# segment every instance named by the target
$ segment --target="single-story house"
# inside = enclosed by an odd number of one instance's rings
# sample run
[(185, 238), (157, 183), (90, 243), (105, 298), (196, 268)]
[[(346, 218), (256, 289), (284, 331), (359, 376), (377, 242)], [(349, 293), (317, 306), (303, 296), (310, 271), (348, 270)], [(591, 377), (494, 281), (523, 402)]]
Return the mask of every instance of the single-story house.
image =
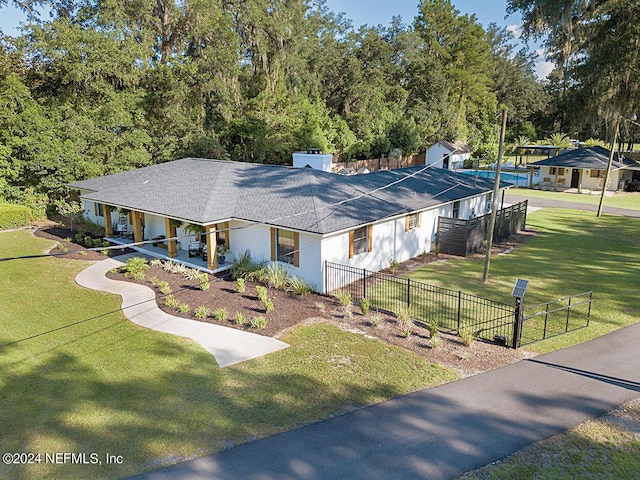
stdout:
[[(580, 191), (584, 189), (595, 190), (602, 190), (604, 186), (604, 178), (608, 165), (610, 150), (597, 146), (585, 148), (580, 148), (565, 151), (556, 156), (528, 164), (532, 171), (536, 167), (540, 167), (540, 184), (543, 188), (558, 189), (576, 188)], [(640, 178), (640, 164), (615, 152), (608, 182), (606, 189), (613, 191), (624, 189), (625, 185)]]
[[(422, 166), (350, 176), (343, 176), (314, 169), (192, 158), (186, 158), (121, 173), (70, 183), (70, 187), (80, 191), (86, 218), (105, 227), (106, 237), (116, 243), (129, 241), (118, 237), (114, 227), (121, 226), (130, 231), (135, 242), (156, 239), (156, 247), (146, 244), (136, 247), (146, 252), (192, 265), (197, 262), (187, 257), (189, 240), (194, 240), (193, 225), (202, 229), (208, 252), (216, 252), (216, 245), (223, 243), (236, 257), (248, 250), (254, 259), (280, 263), (286, 266), (290, 275), (297, 275), (323, 293), (323, 265), (328, 261), (374, 271), (388, 267), (392, 260), (401, 262), (431, 250), (435, 241), (438, 216), (465, 218), (485, 214), (493, 193), (493, 181)], [(215, 255), (208, 255), (203, 269), (212, 272), (229, 267), (227, 263), (220, 265)], [(161, 236), (165, 239), (178, 238), (163, 242), (157, 239)], [(165, 243), (163, 249), (158, 248), (158, 242)]]
[(465, 160), (469, 159), (471, 154), (470, 148), (460, 140), (452, 143), (445, 141), (440, 141), (428, 148), (425, 157), (425, 165), (432, 165), (439, 168), (454, 170), (463, 168)]

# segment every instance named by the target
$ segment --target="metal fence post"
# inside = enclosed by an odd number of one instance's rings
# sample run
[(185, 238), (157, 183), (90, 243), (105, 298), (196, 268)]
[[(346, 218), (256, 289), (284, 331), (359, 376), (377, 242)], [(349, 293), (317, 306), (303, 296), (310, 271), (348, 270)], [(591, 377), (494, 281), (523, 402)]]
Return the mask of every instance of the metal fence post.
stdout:
[(407, 278), (407, 291), (406, 298), (407, 308), (410, 308), (410, 290), (411, 282), (410, 278)]
[(461, 299), (462, 293), (460, 289), (458, 292), (458, 299), (457, 318), (457, 328), (458, 332), (460, 332), (461, 320)]
[(514, 323), (512, 344), (512, 348), (517, 349), (520, 343), (522, 331), (522, 319), (521, 298), (516, 297), (516, 302), (514, 314)]
[(571, 309), (571, 298), (569, 298), (568, 302), (567, 313), (567, 317), (565, 329), (565, 332), (568, 332), (569, 330), (570, 317)]
[(366, 269), (362, 269), (363, 279), (363, 298), (366, 298), (367, 294), (366, 282), (367, 280)]
[(587, 320), (586, 325), (589, 326), (590, 317), (590, 313), (591, 309), (593, 292), (590, 292), (589, 299), (588, 309), (587, 316)]

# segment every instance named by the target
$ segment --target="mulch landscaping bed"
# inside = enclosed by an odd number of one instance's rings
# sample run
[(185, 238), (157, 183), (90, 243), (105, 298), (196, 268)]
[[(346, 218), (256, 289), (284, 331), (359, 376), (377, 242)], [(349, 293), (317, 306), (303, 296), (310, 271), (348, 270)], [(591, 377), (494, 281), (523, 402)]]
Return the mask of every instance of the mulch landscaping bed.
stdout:
[[(119, 272), (111, 272), (107, 275), (112, 279), (139, 283), (154, 289), (159, 307), (172, 315), (197, 320), (194, 315), (197, 308), (204, 305), (212, 311), (222, 308), (227, 309), (227, 320), (220, 321), (210, 318), (200, 320), (245, 330), (272, 337), (281, 337), (297, 325), (319, 322), (328, 322), (347, 330), (366, 335), (408, 350), (434, 363), (444, 365), (454, 369), (464, 376), (476, 374), (517, 361), (529, 355), (522, 349), (516, 350), (475, 340), (469, 347), (464, 345), (458, 336), (443, 332), (439, 332), (440, 344), (434, 349), (428, 330), (417, 325), (412, 327), (412, 335), (407, 338), (402, 333), (402, 328), (395, 317), (386, 315), (376, 327), (372, 324), (373, 311), (363, 316), (358, 306), (353, 306), (351, 319), (343, 314), (343, 309), (334, 298), (316, 294), (298, 295), (268, 287), (268, 296), (273, 301), (274, 309), (266, 314), (263, 304), (256, 296), (256, 283), (247, 281), (245, 292), (236, 292), (236, 282), (227, 277), (210, 276), (210, 288), (204, 291), (199, 286), (199, 280), (186, 280), (183, 276), (165, 271), (161, 266), (151, 266), (145, 273), (145, 280), (134, 280)], [(99, 252), (82, 252), (83, 247), (72, 242), (63, 241), (67, 238), (75, 238), (71, 231), (62, 227), (49, 225), (38, 229), (35, 235), (63, 242), (68, 250), (79, 250), (62, 258), (100, 261), (106, 258)], [(424, 264), (437, 260), (441, 261), (451, 257), (444, 255), (425, 254), (418, 258), (399, 264), (393, 273), (397, 275), (418, 268)], [(189, 306), (189, 312), (182, 313), (165, 305), (165, 297), (149, 280), (153, 278), (157, 282), (167, 281), (171, 289), (171, 295), (182, 304)], [(496, 254), (512, 248), (532, 237), (533, 232), (524, 232), (493, 248)], [(256, 316), (264, 316), (268, 320), (265, 328), (251, 329), (248, 322)], [(244, 314), (248, 323), (239, 327), (233, 320), (237, 312)], [(55, 247), (53, 253), (61, 250)], [(116, 254), (123, 254), (118, 249)]]

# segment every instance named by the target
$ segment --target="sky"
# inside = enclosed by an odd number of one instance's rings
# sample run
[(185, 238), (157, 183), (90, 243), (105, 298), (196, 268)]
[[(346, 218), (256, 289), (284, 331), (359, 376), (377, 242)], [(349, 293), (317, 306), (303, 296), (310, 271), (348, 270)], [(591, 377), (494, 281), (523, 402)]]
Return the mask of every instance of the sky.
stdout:
[[(393, 16), (401, 16), (405, 24), (411, 24), (417, 13), (418, 0), (325, 0), (329, 9), (337, 13), (344, 12), (346, 17), (352, 20), (354, 28), (366, 24), (372, 26), (389, 24)], [(492, 22), (508, 27), (516, 34), (519, 30), (521, 19), (519, 15), (506, 15), (506, 0), (452, 0), (452, 4), (463, 14), (475, 14), (480, 24), (485, 28)], [(25, 19), (23, 14), (11, 7), (2, 7), (0, 11), (0, 28), (5, 34), (14, 35), (20, 32), (15, 28)], [(551, 64), (540, 58), (536, 66), (536, 72), (539, 78), (545, 78), (551, 69)], [(538, 45), (530, 43), (529, 48), (542, 56), (543, 53)]]

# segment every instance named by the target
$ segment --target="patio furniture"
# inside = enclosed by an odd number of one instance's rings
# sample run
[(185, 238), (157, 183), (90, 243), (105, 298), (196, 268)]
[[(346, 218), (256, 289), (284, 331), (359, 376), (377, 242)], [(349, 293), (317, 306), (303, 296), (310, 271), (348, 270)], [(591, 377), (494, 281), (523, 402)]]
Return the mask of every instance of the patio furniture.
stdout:
[(201, 242), (196, 240), (197, 241), (193, 241), (189, 242), (188, 247), (188, 255), (191, 259), (191, 257), (203, 255), (203, 250), (207, 249), (206, 248), (206, 245)]

